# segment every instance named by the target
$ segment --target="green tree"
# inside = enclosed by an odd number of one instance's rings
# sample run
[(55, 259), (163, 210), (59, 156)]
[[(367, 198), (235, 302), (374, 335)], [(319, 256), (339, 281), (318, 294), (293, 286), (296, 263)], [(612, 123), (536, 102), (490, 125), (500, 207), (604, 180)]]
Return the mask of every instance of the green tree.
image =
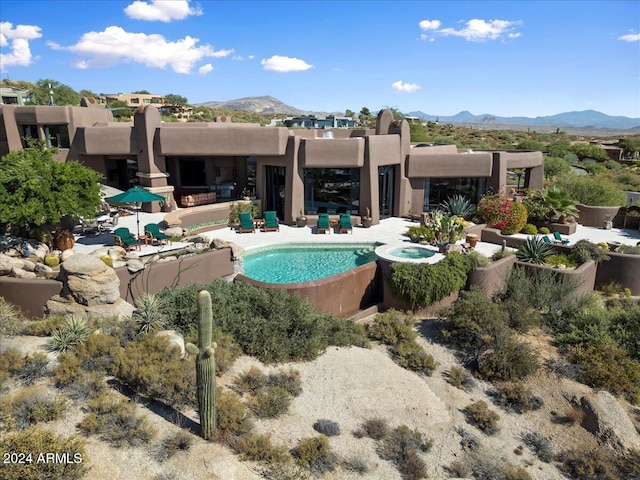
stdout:
[(584, 143), (578, 143), (571, 146), (571, 151), (578, 157), (580, 161), (584, 161), (585, 159), (602, 160), (600, 161), (608, 160), (609, 157), (604, 149), (597, 145), (593, 145)]
[(365, 107), (363, 107), (360, 112), (358, 117), (360, 125), (366, 128), (371, 128), (373, 127), (375, 123), (369, 108)]
[(166, 105), (178, 105), (182, 106), (188, 104), (188, 101), (186, 97), (180, 95), (174, 94), (168, 94), (164, 96), (164, 101)]
[(549, 180), (559, 176), (565, 173), (569, 173), (571, 170), (570, 164), (562, 158), (554, 157), (544, 157), (544, 175), (547, 180)]
[(120, 119), (132, 117), (133, 113), (132, 109), (128, 106), (126, 102), (119, 100), (113, 100), (108, 104), (108, 108), (112, 111), (112, 114), (115, 119)]
[(516, 148), (521, 150), (540, 151), (544, 151), (545, 149), (543, 144), (536, 140), (531, 139), (527, 140), (524, 140), (518, 144)]
[(100, 96), (100, 95), (90, 90), (86, 89), (82, 89), (78, 92), (81, 97), (82, 97), (98, 99)]
[[(38, 105), (48, 105), (50, 102), (50, 97), (53, 96), (54, 103), (58, 106), (79, 106), (81, 97), (79, 93), (75, 91), (70, 87), (58, 81), (50, 79), (42, 79), (37, 81), (32, 92), (32, 101)], [(49, 93), (53, 91), (53, 95)]]
[(396, 120), (400, 120), (404, 119), (405, 116), (397, 107), (385, 106), (384, 105), (383, 109), (387, 109), (391, 111), (394, 119)]
[(428, 133), (425, 128), (420, 122), (416, 122), (409, 123), (410, 132), (410, 136), (411, 142), (428, 142), (430, 137), (429, 137)]
[(99, 182), (101, 174), (75, 161), (60, 162), (54, 159), (56, 148), (47, 148), (43, 141), (30, 141), (27, 150), (11, 152), (0, 159), (0, 222), (9, 224), (19, 229), (59, 222), (64, 215), (81, 216), (94, 216), (100, 204), (100, 189)]
[(150, 92), (146, 90), (140, 90), (132, 92), (134, 94), (143, 94), (150, 95)]
[(352, 118), (356, 116), (355, 112), (349, 109), (346, 109), (345, 114), (346, 117), (352, 117)]
[(556, 157), (563, 158), (568, 154), (572, 153), (571, 146), (570, 142), (562, 140), (560, 141), (554, 141), (548, 146), (547, 151), (551, 157)]
[(625, 157), (632, 157), (637, 154), (640, 150), (640, 137), (634, 137), (630, 138), (625, 138), (619, 141), (618, 146), (623, 148)]

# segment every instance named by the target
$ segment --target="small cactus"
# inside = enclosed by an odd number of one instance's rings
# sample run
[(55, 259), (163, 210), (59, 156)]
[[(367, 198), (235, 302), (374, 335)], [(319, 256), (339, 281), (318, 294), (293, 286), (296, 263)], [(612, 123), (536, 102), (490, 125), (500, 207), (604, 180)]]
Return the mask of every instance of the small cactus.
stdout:
[(44, 259), (44, 263), (48, 266), (54, 268), (52, 267), (57, 267), (60, 263), (60, 257), (57, 255), (47, 255)]
[(198, 293), (198, 346), (188, 343), (185, 349), (191, 354), (196, 355), (196, 373), (198, 408), (201, 425), (201, 434), (204, 439), (210, 439), (213, 435), (216, 425), (216, 400), (215, 353), (216, 344), (212, 342), (213, 319), (211, 299), (209, 292), (203, 290)]
[(109, 255), (102, 255), (101, 257), (100, 255), (100, 260), (108, 266), (113, 268), (113, 258)]

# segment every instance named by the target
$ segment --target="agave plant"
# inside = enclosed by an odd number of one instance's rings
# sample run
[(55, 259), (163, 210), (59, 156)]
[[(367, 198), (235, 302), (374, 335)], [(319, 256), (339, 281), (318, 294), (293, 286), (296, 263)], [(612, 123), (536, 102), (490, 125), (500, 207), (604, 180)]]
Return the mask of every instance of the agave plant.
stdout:
[(544, 264), (547, 258), (555, 252), (552, 245), (534, 237), (528, 237), (522, 244), (516, 253), (517, 260), (526, 263), (536, 264), (539, 265)]
[(61, 353), (66, 351), (74, 346), (85, 342), (89, 334), (89, 326), (86, 318), (77, 316), (74, 315), (65, 319), (65, 321), (61, 328), (57, 329), (54, 333), (48, 345), (49, 350), (56, 353)]
[(456, 194), (447, 198), (440, 206), (448, 215), (461, 217), (465, 219), (469, 218), (475, 211), (475, 206), (466, 198), (460, 194)]
[(139, 333), (148, 333), (160, 329), (164, 326), (165, 322), (164, 316), (160, 310), (160, 300), (156, 295), (152, 294), (144, 295), (136, 300), (136, 310), (133, 315), (133, 317), (138, 327)]

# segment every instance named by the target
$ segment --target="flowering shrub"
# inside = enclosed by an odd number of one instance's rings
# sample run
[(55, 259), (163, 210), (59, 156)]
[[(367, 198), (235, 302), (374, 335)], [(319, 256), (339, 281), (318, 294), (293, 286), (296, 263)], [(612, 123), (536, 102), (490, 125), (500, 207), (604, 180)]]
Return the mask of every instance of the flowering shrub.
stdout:
[(507, 222), (507, 224), (501, 228), (501, 233), (507, 235), (511, 235), (516, 233), (523, 229), (527, 221), (527, 210), (523, 203), (519, 202), (510, 202), (512, 203)]
[(514, 202), (503, 193), (495, 194), (485, 195), (479, 203), (476, 213), (480, 216), (482, 222), (493, 228), (501, 229), (508, 224), (513, 203)]

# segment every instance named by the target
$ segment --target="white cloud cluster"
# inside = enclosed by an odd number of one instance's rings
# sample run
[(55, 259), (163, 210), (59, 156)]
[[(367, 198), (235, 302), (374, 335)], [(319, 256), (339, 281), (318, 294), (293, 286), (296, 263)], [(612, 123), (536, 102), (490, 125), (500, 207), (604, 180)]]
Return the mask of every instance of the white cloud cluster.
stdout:
[(163, 68), (169, 67), (177, 73), (189, 74), (196, 63), (207, 56), (217, 58), (229, 56), (235, 50), (215, 50), (209, 45), (198, 46), (199, 39), (188, 36), (176, 41), (168, 41), (161, 35), (128, 32), (117, 26), (109, 26), (102, 32), (89, 32), (84, 34), (77, 44), (66, 47), (61, 47), (53, 43), (48, 43), (52, 48), (69, 50), (85, 58), (74, 64), (78, 68), (104, 67), (120, 63), (133, 62), (142, 64), (150, 67)]
[(398, 92), (411, 93), (412, 93), (422, 88), (421, 87), (421, 86), (417, 84), (413, 83), (405, 83), (399, 80), (393, 83), (392, 84), (392, 88)]
[(0, 66), (3, 68), (10, 66), (29, 66), (32, 62), (32, 53), (29, 45), (29, 41), (42, 37), (41, 28), (34, 25), (18, 25), (14, 28), (12, 22), (0, 22), (0, 47), (10, 47), (10, 53), (0, 53)]
[(198, 70), (199, 75), (205, 75), (214, 70), (214, 68), (210, 63), (200, 67)]
[(132, 19), (150, 21), (159, 21), (167, 23), (173, 20), (181, 20), (191, 15), (202, 15), (202, 11), (198, 8), (191, 8), (189, 5), (189, 0), (152, 0), (149, 2), (137, 0), (124, 9), (125, 14)]
[(423, 33), (420, 37), (424, 40), (428, 39), (433, 40), (429, 33), (443, 36), (454, 36), (461, 37), (468, 41), (481, 42), (488, 40), (496, 40), (503, 37), (513, 38), (517, 38), (523, 35), (519, 32), (515, 32), (515, 28), (523, 23), (522, 21), (495, 20), (471, 19), (465, 23), (465, 28), (460, 29), (450, 28), (440, 28), (441, 22), (437, 20), (422, 20), (419, 24), (420, 29), (427, 33)]
[(313, 66), (300, 59), (296, 58), (277, 55), (274, 55), (270, 58), (261, 60), (264, 69), (283, 73), (297, 71), (305, 71), (314, 67)]
[(640, 41), (640, 33), (634, 33), (632, 30), (632, 33), (628, 34), (618, 37), (618, 40), (629, 42), (636, 42)]

